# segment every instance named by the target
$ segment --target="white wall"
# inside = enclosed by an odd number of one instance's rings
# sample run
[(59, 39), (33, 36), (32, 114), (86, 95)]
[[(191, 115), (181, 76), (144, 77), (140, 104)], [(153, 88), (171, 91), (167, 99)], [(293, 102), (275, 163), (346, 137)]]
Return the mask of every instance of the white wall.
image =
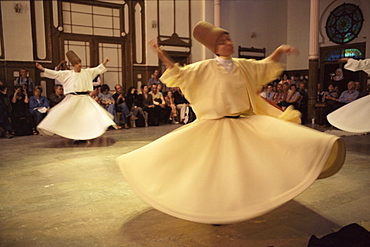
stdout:
[[(0, 1), (2, 13), (3, 31), (5, 54), (5, 60), (14, 61), (33, 61), (33, 51), (32, 32), (31, 25), (30, 6), (29, 1), (21, 1)], [(13, 6), (17, 3), (22, 3), (23, 9), (21, 13), (16, 13)]]

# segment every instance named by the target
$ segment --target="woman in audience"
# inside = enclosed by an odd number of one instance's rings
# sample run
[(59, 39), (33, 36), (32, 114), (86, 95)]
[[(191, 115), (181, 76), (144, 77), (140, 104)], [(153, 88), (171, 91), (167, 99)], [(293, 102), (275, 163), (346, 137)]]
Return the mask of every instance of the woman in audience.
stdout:
[(100, 100), (102, 107), (108, 111), (114, 118), (114, 121), (117, 125), (117, 129), (121, 129), (121, 126), (118, 126), (118, 122), (116, 117), (115, 102), (115, 101), (111, 93), (109, 92), (110, 90), (109, 86), (107, 84), (103, 84), (101, 87), (101, 92), (98, 93), (98, 97)]
[(28, 96), (27, 91), (23, 89), (22, 85), (16, 85), (14, 89), (15, 92), (11, 98), (11, 104), (12, 108), (11, 115), (12, 123), (15, 129), (16, 134), (21, 134), (16, 132), (20, 132), (24, 133), (24, 132), (23, 128), (26, 126), (21, 126), (21, 118), (25, 118), (29, 125), (31, 126), (33, 135), (37, 135), (38, 133), (36, 127), (35, 119), (33, 117), (30, 113), (28, 107), (29, 100)]
[(130, 88), (129, 86), (128, 92), (125, 98), (128, 109), (132, 112), (132, 116), (131, 120), (137, 120), (139, 117), (140, 114), (145, 120), (145, 115), (142, 108), (143, 106), (143, 97), (140, 96), (142, 95), (139, 95), (136, 88), (132, 86)]
[(293, 105), (295, 109), (298, 109), (299, 105), (299, 101), (300, 101), (302, 96), (301, 95), (297, 90), (297, 86), (295, 84), (291, 84), (293, 85), (290, 85), (290, 91), (287, 96), (286, 101), (287, 102), (287, 106), (292, 105)]
[(166, 96), (164, 97), (166, 105), (170, 107), (171, 108), (170, 121), (172, 121), (172, 123), (179, 123), (176, 121), (177, 115), (177, 111), (175, 103), (175, 100), (172, 91), (168, 91)]
[(35, 86), (35, 87), (33, 91), (34, 95), (30, 97), (29, 102), (29, 109), (30, 113), (34, 116), (36, 127), (46, 116), (46, 115), (50, 108), (48, 100), (45, 96), (41, 96), (41, 94), (43, 90), (41, 86)]
[(149, 94), (149, 89), (147, 85), (142, 85), (141, 88), (142, 94), (142, 98), (143, 110), (147, 112), (148, 114), (148, 125), (151, 126), (158, 126), (159, 124), (159, 120), (160, 112), (158, 108), (156, 108), (153, 102), (153, 98), (151, 94)]

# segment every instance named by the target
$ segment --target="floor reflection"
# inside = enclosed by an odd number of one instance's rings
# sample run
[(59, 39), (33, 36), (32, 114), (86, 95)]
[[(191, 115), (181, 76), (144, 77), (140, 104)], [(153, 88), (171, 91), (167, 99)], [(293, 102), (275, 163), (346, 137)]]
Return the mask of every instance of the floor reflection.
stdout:
[(69, 147), (74, 148), (78, 148), (85, 147), (83, 148), (90, 147), (105, 147), (113, 145), (116, 141), (112, 138), (104, 136), (94, 139), (83, 141), (84, 140), (77, 141), (69, 139), (61, 139), (54, 142), (48, 144), (44, 146), (40, 146), (40, 147), (47, 148), (64, 148)]

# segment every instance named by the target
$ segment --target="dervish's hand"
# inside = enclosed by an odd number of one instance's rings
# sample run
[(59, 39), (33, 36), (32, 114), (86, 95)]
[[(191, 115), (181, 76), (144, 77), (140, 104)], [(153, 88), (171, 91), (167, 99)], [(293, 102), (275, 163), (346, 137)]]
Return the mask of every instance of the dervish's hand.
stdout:
[(299, 52), (295, 47), (288, 45), (284, 45), (286, 44), (282, 45), (278, 48), (281, 52), (282, 52), (288, 55), (289, 55), (293, 54), (297, 56), (298, 54), (299, 56)]
[(338, 62), (343, 63), (347, 63), (349, 59), (350, 58), (342, 58), (338, 60)]
[(41, 70), (44, 71), (45, 71), (45, 69), (41, 64), (37, 63), (36, 62), (36, 67)]

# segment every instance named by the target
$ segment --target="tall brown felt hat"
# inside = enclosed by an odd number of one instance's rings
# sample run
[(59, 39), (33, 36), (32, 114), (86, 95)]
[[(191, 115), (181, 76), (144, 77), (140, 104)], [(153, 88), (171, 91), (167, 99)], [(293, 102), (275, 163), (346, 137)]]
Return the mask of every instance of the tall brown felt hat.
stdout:
[(74, 51), (71, 50), (67, 52), (66, 55), (68, 59), (73, 66), (76, 64), (81, 62), (81, 60), (76, 54)]
[(222, 34), (228, 33), (228, 31), (224, 29), (215, 26), (209, 23), (204, 21), (199, 21), (194, 28), (193, 32), (193, 36), (194, 38), (205, 46), (215, 54), (216, 52), (217, 42), (219, 38)]

